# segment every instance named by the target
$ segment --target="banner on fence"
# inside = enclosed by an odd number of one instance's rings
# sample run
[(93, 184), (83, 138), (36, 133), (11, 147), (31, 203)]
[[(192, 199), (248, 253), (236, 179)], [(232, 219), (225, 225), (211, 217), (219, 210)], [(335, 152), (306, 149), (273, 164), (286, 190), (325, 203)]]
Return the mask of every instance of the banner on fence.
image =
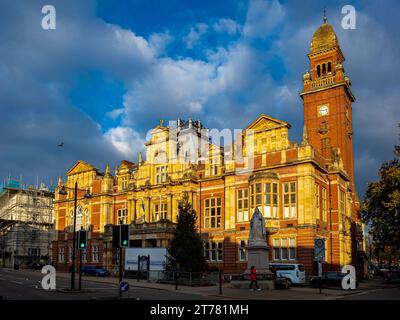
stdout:
[(126, 248), (125, 263), (125, 270), (133, 271), (137, 271), (138, 267), (138, 256), (150, 256), (150, 271), (164, 271), (166, 267), (167, 261), (167, 248)]

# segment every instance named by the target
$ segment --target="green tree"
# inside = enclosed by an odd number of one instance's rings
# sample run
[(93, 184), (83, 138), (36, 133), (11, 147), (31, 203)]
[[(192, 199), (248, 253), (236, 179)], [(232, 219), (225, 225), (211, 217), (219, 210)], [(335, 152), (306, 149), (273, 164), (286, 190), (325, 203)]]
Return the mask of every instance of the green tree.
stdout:
[(376, 182), (369, 183), (366, 190), (366, 193), (362, 208), (362, 215), (364, 222), (370, 225), (370, 232), (373, 239), (375, 250), (375, 254), (378, 259), (383, 258), (390, 263), (398, 257), (398, 253), (400, 249), (400, 175), (399, 146), (395, 146), (395, 154), (396, 158), (390, 161), (384, 162), (379, 170), (380, 180)]
[(173, 268), (178, 268), (181, 270), (193, 272), (200, 272), (204, 271), (207, 265), (204, 256), (204, 250), (202, 241), (200, 235), (197, 231), (196, 224), (197, 217), (196, 212), (189, 203), (186, 194), (182, 203), (180, 203), (179, 208), (178, 222), (175, 231), (174, 238), (171, 242), (171, 246), (169, 252), (171, 257), (169, 265)]

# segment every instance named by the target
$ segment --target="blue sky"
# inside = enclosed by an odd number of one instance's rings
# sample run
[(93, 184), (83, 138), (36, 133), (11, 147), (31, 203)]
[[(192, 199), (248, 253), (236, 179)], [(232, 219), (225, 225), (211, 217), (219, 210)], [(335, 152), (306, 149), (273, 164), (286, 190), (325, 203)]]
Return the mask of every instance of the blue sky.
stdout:
[[(143, 149), (147, 131), (156, 125), (161, 118), (167, 121), (178, 117), (200, 119), (210, 128), (244, 128), (262, 112), (293, 124), (289, 137), (295, 141), (301, 139), (303, 117), (302, 102), (298, 94), (302, 86), (302, 75), (308, 67), (307, 55), (312, 35), (322, 22), (323, 6), (327, 8), (328, 22), (334, 27), (346, 59), (344, 67), (352, 81), (352, 90), (356, 97), (353, 116), (356, 183), (361, 196), (368, 181), (377, 179), (377, 171), (382, 161), (393, 158), (393, 145), (398, 143), (399, 101), (398, 79), (400, 45), (397, 32), (400, 28), (397, 16), (400, 8), (398, 1), (292, 1), (265, 0), (243, 1), (224, 0), (214, 1), (112, 1), (108, 0), (66, 1), (19, 1), (0, 2), (0, 135), (0, 178), (22, 176), (27, 182), (34, 182), (37, 176), (46, 183), (54, 182), (79, 159), (85, 160), (104, 170), (107, 161), (114, 167), (123, 159), (137, 161), (137, 153)], [(41, 28), (41, 7), (46, 4), (54, 5), (57, 12), (57, 29), (46, 31)], [(357, 13), (357, 27), (354, 31), (341, 28), (341, 8), (347, 4), (354, 5)], [(60, 140), (65, 142), (64, 148), (56, 148)]]

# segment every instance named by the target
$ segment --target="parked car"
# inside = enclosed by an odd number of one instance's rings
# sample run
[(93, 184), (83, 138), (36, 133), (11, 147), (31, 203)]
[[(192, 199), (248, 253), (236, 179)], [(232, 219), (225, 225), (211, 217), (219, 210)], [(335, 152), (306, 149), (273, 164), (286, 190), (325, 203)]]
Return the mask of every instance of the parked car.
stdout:
[(44, 265), (40, 263), (36, 262), (34, 262), (29, 264), (26, 266), (30, 269), (38, 270), (42, 269)]
[(400, 280), (400, 269), (391, 269), (387, 271), (386, 276), (385, 278), (387, 282), (391, 282), (393, 280)]
[(278, 277), (286, 278), (289, 284), (289, 285), (294, 284), (304, 284), (305, 282), (305, 271), (304, 266), (303, 264), (279, 263), (270, 263), (269, 266), (270, 271), (271, 271)]
[(81, 271), (82, 273), (82, 275), (86, 275), (101, 276), (109, 276), (110, 274), (111, 273), (107, 270), (96, 266), (83, 266)]
[[(342, 287), (342, 282), (343, 278), (348, 274), (345, 273), (333, 271), (327, 271), (321, 278), (322, 284), (323, 286)], [(316, 288), (319, 287), (319, 277), (315, 276), (311, 278), (310, 282), (311, 286)], [(358, 281), (356, 281), (356, 287), (358, 287)]]

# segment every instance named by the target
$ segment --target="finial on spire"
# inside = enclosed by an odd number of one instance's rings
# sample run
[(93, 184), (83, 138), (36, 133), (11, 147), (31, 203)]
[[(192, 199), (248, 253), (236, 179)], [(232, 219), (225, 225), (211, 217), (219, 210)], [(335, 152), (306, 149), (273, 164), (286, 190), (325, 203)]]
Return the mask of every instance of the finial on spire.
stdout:
[(142, 152), (139, 152), (138, 163), (140, 166), (143, 162)]
[(110, 172), (110, 167), (109, 163), (107, 163), (106, 168), (106, 173), (105, 171), (106, 176), (110, 176), (111, 175)]
[(327, 20), (326, 13), (326, 7), (324, 7), (324, 13), (323, 20), (325, 24)]

